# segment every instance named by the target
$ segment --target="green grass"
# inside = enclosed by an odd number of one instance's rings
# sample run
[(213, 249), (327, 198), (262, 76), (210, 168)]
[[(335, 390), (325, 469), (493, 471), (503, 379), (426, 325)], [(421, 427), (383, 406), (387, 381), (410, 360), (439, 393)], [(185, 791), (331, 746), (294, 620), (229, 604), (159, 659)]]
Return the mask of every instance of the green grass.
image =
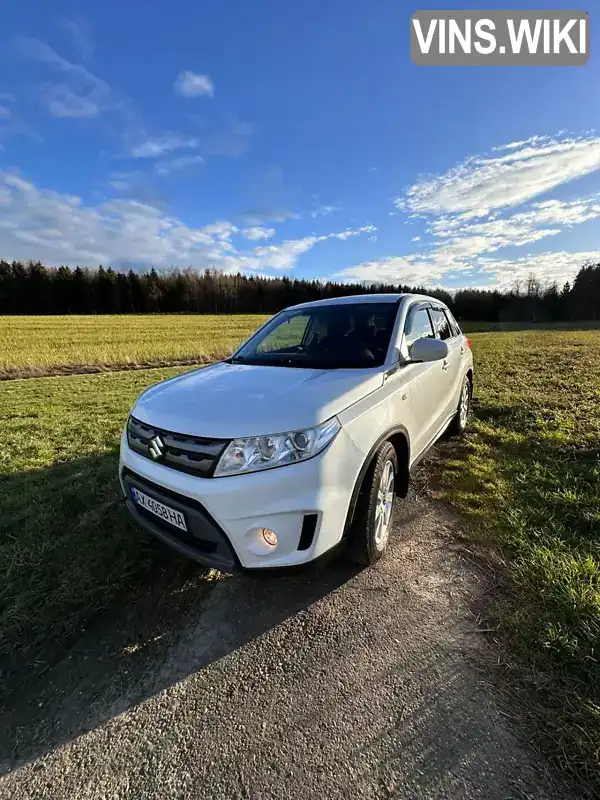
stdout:
[(0, 386), (0, 428), (3, 437), (0, 452), (0, 656), (18, 657), (36, 645), (42, 645), (42, 652), (79, 628), (81, 622), (95, 612), (109, 607), (122, 591), (151, 579), (149, 573), (158, 561), (168, 559), (168, 552), (153, 543), (130, 521), (120, 498), (117, 477), (119, 435), (129, 410), (137, 395), (149, 384), (178, 371), (171, 369), (2, 382)]
[(179, 363), (201, 363), (228, 355), (268, 317), (261, 315), (235, 315), (227, 316), (205, 315), (74, 315), (70, 316), (0, 316), (0, 377), (31, 376), (69, 372), (91, 367), (106, 368), (163, 365)]
[(600, 795), (600, 331), (559, 332), (553, 331), (473, 334), (473, 350), (477, 368), (473, 428), (463, 443), (443, 445), (438, 474), (443, 497), (451, 502), (468, 521), (471, 536), (496, 552), (502, 560), (498, 581), (503, 585), (487, 611), (510, 646), (514, 661), (505, 664), (511, 682), (532, 692), (531, 711), (559, 768), (571, 774), (593, 794)]

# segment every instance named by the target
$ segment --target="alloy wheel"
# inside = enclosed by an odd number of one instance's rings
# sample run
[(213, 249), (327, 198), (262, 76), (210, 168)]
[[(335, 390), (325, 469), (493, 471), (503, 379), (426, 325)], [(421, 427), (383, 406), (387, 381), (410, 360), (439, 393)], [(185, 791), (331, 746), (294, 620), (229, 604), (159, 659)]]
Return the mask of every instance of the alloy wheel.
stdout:
[(459, 413), (460, 425), (463, 429), (466, 425), (469, 412), (470, 402), (470, 386), (469, 379), (465, 378), (461, 395)]
[(375, 511), (375, 544), (378, 550), (383, 550), (389, 537), (394, 496), (394, 486), (395, 480), (394, 471), (394, 467), (391, 461), (386, 461), (382, 471), (381, 477), (378, 489)]

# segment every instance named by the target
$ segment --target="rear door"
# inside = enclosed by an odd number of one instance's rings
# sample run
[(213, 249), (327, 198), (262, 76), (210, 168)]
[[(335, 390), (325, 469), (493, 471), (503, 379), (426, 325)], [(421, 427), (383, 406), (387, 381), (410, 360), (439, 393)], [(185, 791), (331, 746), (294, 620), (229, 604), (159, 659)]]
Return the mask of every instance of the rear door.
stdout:
[(432, 306), (430, 313), (436, 337), (446, 342), (448, 346), (448, 357), (441, 363), (440, 388), (443, 393), (440, 426), (446, 418), (457, 409), (462, 379), (462, 336), (457, 335), (458, 328), (451, 324), (449, 316), (444, 308), (440, 306)]
[(449, 309), (445, 309), (445, 313), (449, 321), (453, 337), (453, 343), (456, 342), (455, 346), (460, 355), (460, 360), (458, 374), (458, 386), (454, 388), (457, 393), (456, 401), (458, 405), (463, 379), (472, 366), (472, 360), (469, 340), (462, 331), (458, 323)]

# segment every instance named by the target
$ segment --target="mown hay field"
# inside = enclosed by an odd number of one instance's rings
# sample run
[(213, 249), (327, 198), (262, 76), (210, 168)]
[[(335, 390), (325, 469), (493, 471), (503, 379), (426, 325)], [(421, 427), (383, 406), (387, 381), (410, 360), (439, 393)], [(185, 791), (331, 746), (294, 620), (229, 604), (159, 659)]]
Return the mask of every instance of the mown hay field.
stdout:
[(71, 315), (67, 316), (0, 316), (0, 378), (66, 374), (79, 371), (160, 365), (204, 363), (228, 355), (269, 316), (263, 315)]

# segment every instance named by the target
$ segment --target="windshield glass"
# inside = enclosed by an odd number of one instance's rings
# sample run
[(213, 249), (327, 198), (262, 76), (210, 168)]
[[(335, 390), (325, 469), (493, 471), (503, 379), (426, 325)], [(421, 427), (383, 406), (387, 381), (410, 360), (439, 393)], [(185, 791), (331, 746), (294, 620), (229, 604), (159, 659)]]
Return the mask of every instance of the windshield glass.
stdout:
[(232, 360), (237, 363), (328, 369), (335, 368), (364, 368), (382, 366), (385, 360), (397, 311), (397, 304), (389, 302), (323, 305), (303, 309), (286, 311), (276, 317), (241, 349)]

